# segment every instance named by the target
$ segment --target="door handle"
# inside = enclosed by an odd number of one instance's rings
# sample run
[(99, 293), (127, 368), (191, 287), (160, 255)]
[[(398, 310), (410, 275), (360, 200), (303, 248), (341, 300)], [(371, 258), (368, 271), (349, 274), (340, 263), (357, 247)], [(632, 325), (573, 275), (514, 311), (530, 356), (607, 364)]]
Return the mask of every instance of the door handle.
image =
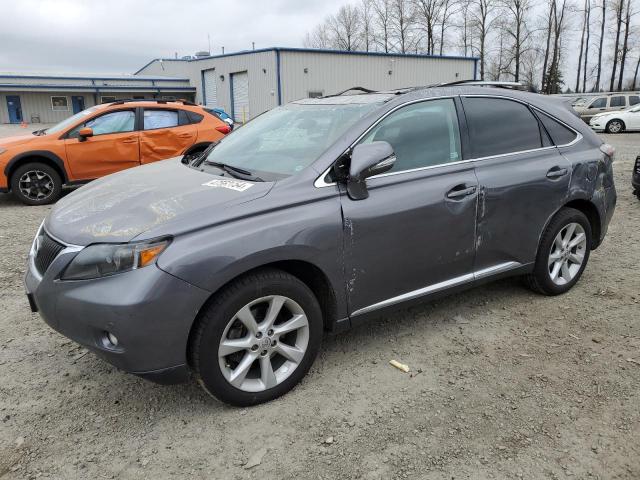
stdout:
[(446, 198), (453, 199), (457, 199), (465, 197), (474, 194), (477, 190), (476, 186), (471, 186), (467, 187), (464, 183), (460, 185), (458, 185), (447, 192)]
[(567, 168), (554, 167), (548, 171), (546, 175), (547, 178), (552, 179), (559, 178), (567, 174), (568, 172)]
[(187, 133), (188, 134), (182, 134), (178, 135), (180, 139), (181, 138), (191, 138), (192, 135)]
[(137, 138), (126, 138), (122, 140), (122, 143), (129, 144), (133, 143), (137, 143)]

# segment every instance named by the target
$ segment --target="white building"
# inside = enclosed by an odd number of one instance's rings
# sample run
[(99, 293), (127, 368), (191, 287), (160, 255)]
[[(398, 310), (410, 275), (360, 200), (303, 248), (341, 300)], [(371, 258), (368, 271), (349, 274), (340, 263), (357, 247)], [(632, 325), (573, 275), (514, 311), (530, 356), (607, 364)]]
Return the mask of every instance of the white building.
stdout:
[(332, 94), (356, 86), (379, 90), (418, 86), (476, 78), (478, 58), (472, 57), (436, 56), (429, 55), (288, 48), (270, 48), (210, 56), (190, 57), (186, 59), (154, 59), (132, 75), (79, 76), (65, 75), (0, 74), (0, 123), (54, 123), (95, 104), (126, 98), (186, 99), (211, 107), (221, 107), (238, 121), (244, 122), (270, 109), (297, 99)]
[(238, 121), (247, 120), (276, 106), (302, 98), (332, 94), (356, 86), (377, 90), (426, 85), (475, 78), (478, 58), (371, 52), (353, 52), (328, 50), (290, 48), (269, 48), (187, 59), (155, 59), (137, 71), (136, 75), (187, 77), (196, 90), (195, 101), (211, 107), (221, 107)]

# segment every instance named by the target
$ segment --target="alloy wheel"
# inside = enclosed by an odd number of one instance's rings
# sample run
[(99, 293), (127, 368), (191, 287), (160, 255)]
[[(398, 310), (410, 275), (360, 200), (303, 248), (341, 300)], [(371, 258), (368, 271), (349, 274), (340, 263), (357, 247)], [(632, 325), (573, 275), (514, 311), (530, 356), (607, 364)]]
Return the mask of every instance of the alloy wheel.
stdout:
[(22, 175), (19, 180), (19, 187), (21, 194), (30, 199), (40, 201), (49, 197), (54, 192), (54, 182), (50, 175), (43, 171), (39, 170), (29, 170)]
[(280, 384), (290, 376), (303, 360), (309, 341), (309, 321), (302, 307), (296, 302), (288, 297), (277, 295), (270, 295), (253, 300), (240, 309), (228, 323), (222, 334), (218, 349), (218, 362), (224, 377), (234, 387), (247, 392), (261, 392), (272, 388)]
[(618, 133), (622, 130), (622, 126), (620, 122), (618, 121), (612, 121), (609, 125), (609, 132), (612, 133)]
[(577, 276), (581, 269), (585, 256), (587, 245), (587, 238), (583, 227), (578, 223), (573, 222), (568, 224), (561, 229), (556, 236), (550, 250), (548, 260), (548, 270), (551, 280), (557, 285), (564, 285), (570, 282)]

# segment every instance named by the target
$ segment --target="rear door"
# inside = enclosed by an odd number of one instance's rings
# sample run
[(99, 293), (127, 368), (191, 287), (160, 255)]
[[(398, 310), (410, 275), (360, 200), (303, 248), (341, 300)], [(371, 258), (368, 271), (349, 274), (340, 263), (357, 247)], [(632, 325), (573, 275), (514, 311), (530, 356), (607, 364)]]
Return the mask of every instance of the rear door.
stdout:
[(355, 317), (388, 306), (400, 303), (471, 281), (473, 264), (477, 182), (472, 162), (463, 161), (455, 99), (447, 98), (414, 103), (400, 108), (386, 117), (366, 134), (360, 142), (387, 141), (392, 145), (397, 161), (390, 172), (366, 179), (370, 196), (363, 200), (352, 200), (346, 194), (341, 197), (343, 214), (346, 283), (351, 315)]
[(480, 96), (463, 97), (463, 102), (480, 190), (478, 204), (475, 271), (506, 270), (535, 261), (539, 238), (548, 220), (566, 201), (571, 173), (571, 164), (551, 143), (542, 126), (527, 105), (511, 99)]
[[(122, 109), (115, 111), (111, 111), (95, 117), (77, 126), (68, 132), (64, 141), (68, 162), (74, 179), (80, 180), (93, 179), (128, 168), (140, 165), (138, 133), (135, 129), (135, 109)], [(79, 138), (78, 131), (85, 127), (93, 129), (93, 136), (85, 139)]]
[(143, 108), (142, 128), (140, 132), (140, 150), (141, 162), (145, 164), (182, 155), (197, 139), (197, 127), (191, 123), (188, 116), (184, 110), (163, 108)]

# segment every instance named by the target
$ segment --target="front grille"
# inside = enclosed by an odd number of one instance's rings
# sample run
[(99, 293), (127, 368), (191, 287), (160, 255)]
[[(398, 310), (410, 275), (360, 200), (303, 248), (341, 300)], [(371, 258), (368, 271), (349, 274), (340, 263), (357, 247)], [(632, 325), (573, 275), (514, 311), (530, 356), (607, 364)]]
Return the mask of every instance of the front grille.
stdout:
[(65, 247), (65, 246), (55, 241), (44, 232), (43, 231), (39, 241), (39, 246), (35, 254), (34, 262), (36, 268), (41, 275), (45, 273), (53, 261)]

